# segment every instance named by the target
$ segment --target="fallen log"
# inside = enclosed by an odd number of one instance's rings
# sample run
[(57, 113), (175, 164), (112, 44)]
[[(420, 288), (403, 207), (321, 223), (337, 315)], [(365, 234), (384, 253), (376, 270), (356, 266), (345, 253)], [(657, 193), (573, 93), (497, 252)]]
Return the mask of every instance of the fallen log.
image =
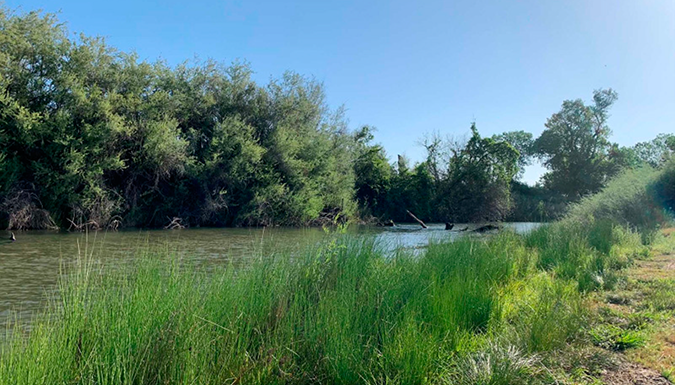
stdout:
[(417, 222), (422, 226), (422, 228), (426, 229), (428, 228), (424, 222), (419, 219), (412, 213), (408, 210), (406, 210), (407, 214), (410, 216)]
[(498, 230), (501, 228), (498, 226), (490, 224), (489, 224), (477, 228), (472, 231), (481, 233), (493, 230)]

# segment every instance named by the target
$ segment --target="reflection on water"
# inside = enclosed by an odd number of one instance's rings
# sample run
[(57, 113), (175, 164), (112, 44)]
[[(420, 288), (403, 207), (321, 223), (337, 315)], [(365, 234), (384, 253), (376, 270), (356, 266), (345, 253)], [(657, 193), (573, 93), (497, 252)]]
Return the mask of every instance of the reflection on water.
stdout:
[[(321, 240), (326, 235), (322, 229), (308, 228), (237, 229), (233, 228), (211, 229), (202, 228), (176, 231), (152, 230), (86, 234), (32, 231), (17, 233), (17, 242), (0, 241), (0, 313), (0, 329), (4, 327), (11, 312), (15, 312), (20, 318), (26, 318), (42, 307), (48, 292), (55, 289), (61, 265), (66, 266), (75, 262), (79, 255), (91, 255), (107, 266), (114, 266), (133, 260), (136, 250), (167, 250), (200, 264), (220, 264), (230, 261), (245, 263), (247, 259), (268, 255), (272, 252), (288, 252), (304, 248)], [(418, 225), (402, 224), (394, 228), (358, 227), (350, 228), (350, 232), (362, 236), (372, 236), (387, 250), (393, 250), (399, 247), (418, 248), (427, 244), (431, 240), (451, 240), (469, 233), (445, 230), (444, 224), (431, 224), (428, 229), (421, 229)], [(504, 225), (518, 232), (526, 232), (536, 227), (537, 223), (511, 223)], [(9, 239), (9, 233), (0, 233), (1, 239)], [(455, 228), (459, 229), (466, 226), (458, 223)]]

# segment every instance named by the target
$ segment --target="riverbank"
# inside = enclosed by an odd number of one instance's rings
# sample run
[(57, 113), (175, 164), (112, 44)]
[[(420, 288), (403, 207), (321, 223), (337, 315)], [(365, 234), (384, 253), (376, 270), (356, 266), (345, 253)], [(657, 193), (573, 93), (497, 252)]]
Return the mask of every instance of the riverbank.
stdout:
[[(13, 339), (0, 356), (0, 384), (111, 383), (452, 383), (548, 381), (568, 376), (566, 369), (552, 364), (552, 358), (584, 342), (589, 311), (586, 292), (614, 287), (617, 281), (616, 270), (627, 265), (642, 249), (638, 234), (599, 222), (589, 229), (573, 224), (555, 224), (523, 236), (506, 232), (489, 239), (464, 239), (449, 243), (432, 243), (420, 257), (402, 251), (392, 258), (383, 254), (373, 242), (339, 237), (296, 258), (281, 255), (257, 260), (245, 269), (224, 268), (207, 272), (167, 255), (149, 255), (131, 267), (103, 274), (84, 263), (62, 283), (60, 299), (52, 303), (46, 317), (34, 321), (30, 335)], [(612, 245), (605, 254), (594, 244), (597, 235), (609, 231)]]
[[(249, 260), (274, 253), (300, 253), (309, 246), (325, 239), (327, 235), (322, 228), (214, 228), (184, 229), (179, 231), (157, 230), (75, 233), (44, 231), (16, 232), (17, 242), (0, 241), (0, 324), (0, 330), (5, 329), (7, 319), (17, 316), (26, 321), (30, 320), (31, 315), (43, 309), (45, 301), (45, 292), (56, 286), (61, 268), (69, 270), (76, 264), (78, 251), (88, 249), (93, 259), (98, 260), (109, 270), (128, 263), (135, 259), (139, 251), (165, 253), (170, 250), (177, 257), (188, 259), (199, 266), (220, 266), (231, 264), (247, 265)], [(347, 233), (359, 237), (371, 237), (387, 251), (401, 247), (418, 250), (425, 249), (431, 239), (438, 241), (449, 241), (458, 237), (472, 235), (468, 232), (445, 231), (445, 224), (430, 224), (423, 230), (418, 224), (412, 225), (400, 224), (395, 228), (388, 227), (350, 226)], [(524, 234), (539, 225), (535, 223), (503, 223), (502, 227)], [(460, 230), (470, 225), (457, 224)]]
[(110, 270), (97, 269), (86, 257), (71, 273), (62, 277), (59, 298), (54, 298), (44, 315), (34, 320), (29, 333), (18, 324), (0, 353), (0, 384), (306, 384), (310, 383), (423, 384), (503, 384), (598, 383), (622, 367), (616, 351), (639, 352), (648, 347), (651, 320), (667, 320), (673, 296), (670, 284), (644, 283), (645, 303), (656, 309), (651, 319), (644, 312), (627, 318), (627, 325), (612, 323), (610, 295), (630, 288), (632, 271), (640, 271), (651, 253), (666, 253), (670, 238), (656, 231), (667, 215), (650, 192), (652, 184), (661, 182), (659, 175), (631, 172), (612, 182), (602, 194), (585, 199), (564, 219), (522, 235), (507, 231), (486, 238), (468, 237), (449, 242), (432, 241), (423, 253), (402, 249), (387, 253), (374, 239), (334, 234), (302, 253), (254, 256), (246, 266), (227, 265), (206, 269), (170, 253), (145, 253), (128, 266)]

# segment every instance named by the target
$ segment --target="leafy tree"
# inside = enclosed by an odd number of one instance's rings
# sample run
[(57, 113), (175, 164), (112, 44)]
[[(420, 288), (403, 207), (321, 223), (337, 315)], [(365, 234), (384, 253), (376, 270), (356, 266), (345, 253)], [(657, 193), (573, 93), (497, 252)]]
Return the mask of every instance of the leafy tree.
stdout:
[(525, 167), (526, 167), (532, 164), (532, 147), (534, 142), (532, 134), (521, 130), (522, 131), (514, 131), (506, 132), (497, 135), (493, 135), (492, 139), (496, 141), (504, 141), (508, 143), (519, 152), (519, 156), (517, 164), (518, 166), (518, 171), (516, 175), (516, 179), (521, 179), (523, 175)]
[(617, 93), (610, 89), (605, 90), (595, 90), (593, 98), (593, 104), (587, 106), (581, 99), (564, 101), (561, 110), (550, 117), (545, 124), (546, 128), (533, 144), (533, 152), (542, 159), (549, 171), (543, 177), (546, 187), (559, 192), (570, 199), (577, 199), (586, 194), (598, 191), (609, 177), (608, 171), (610, 167), (609, 151), (611, 147), (609, 140), (610, 130), (606, 123), (609, 117), (609, 109), (617, 99)]
[(449, 163), (448, 178), (443, 184), (443, 191), (441, 199), (445, 217), (452, 221), (465, 220), (476, 222), (498, 220), (504, 218), (510, 210), (510, 184), (517, 171), (517, 165), (519, 154), (517, 150), (507, 142), (481, 137), (474, 122), (471, 127), (472, 135), (464, 147), (452, 149), (452, 156)]
[(356, 144), (356, 158), (354, 163), (355, 183), (355, 192), (356, 198), (361, 207), (365, 209), (367, 213), (375, 215), (386, 215), (390, 209), (387, 206), (387, 199), (390, 192), (393, 171), (387, 160), (386, 154), (383, 148), (379, 145), (370, 144), (374, 138), (372, 133), (374, 129), (368, 126), (364, 126), (356, 133), (354, 137)]
[(0, 210), (10, 217), (21, 211), (28, 227), (42, 227), (32, 218), (46, 211), (61, 226), (102, 228), (114, 222), (138, 226), (163, 226), (173, 217), (180, 217), (187, 225), (238, 225), (305, 224), (355, 212), (354, 193), (354, 170), (355, 146), (341, 110), (329, 111), (321, 83), (290, 72), (262, 87), (251, 80), (251, 69), (243, 62), (227, 66), (213, 61), (169, 67), (162, 63), (148, 63), (107, 46), (102, 39), (82, 36), (74, 40), (53, 16), (38, 13), (14, 14), (0, 7), (0, 167)]
[(436, 133), (425, 137), (421, 144), (425, 149), (427, 153), (426, 161), (425, 162), (427, 170), (436, 182), (439, 182), (446, 177), (445, 173), (447, 169), (448, 151), (449, 144), (444, 142), (440, 135)]
[(675, 135), (671, 134), (659, 134), (656, 138), (650, 141), (638, 143), (632, 147), (624, 149), (631, 160), (632, 165), (647, 164), (653, 167), (658, 167), (666, 163), (672, 157), (675, 152)]
[[(392, 166), (382, 146), (374, 143), (373, 129), (367, 126), (351, 133), (342, 107), (332, 111), (326, 104), (323, 84), (290, 71), (264, 85), (253, 82), (251, 66), (240, 61), (227, 65), (213, 61), (187, 63), (171, 67), (162, 62), (149, 63), (109, 46), (101, 38), (73, 37), (53, 15), (36, 12), (16, 14), (0, 6), (0, 222), (18, 228), (73, 227), (79, 229), (125, 226), (162, 227), (178, 216), (186, 226), (301, 225), (333, 223), (338, 219), (360, 214), (398, 221), (408, 221), (407, 209), (428, 221), (480, 221), (504, 219), (517, 204), (511, 218), (554, 218), (564, 203), (596, 190), (622, 168), (645, 164), (663, 167), (675, 150), (675, 136), (666, 134), (628, 149), (609, 143), (608, 112), (617, 95), (611, 90), (595, 91), (592, 106), (577, 100), (564, 102), (561, 110), (548, 119), (544, 133), (534, 142), (530, 133), (514, 131), (483, 139), (473, 124), (467, 142), (449, 142), (434, 134), (421, 142), (428, 154), (422, 163), (412, 164), (402, 155)], [(533, 155), (542, 158), (549, 169), (542, 186), (530, 187), (516, 181)]]

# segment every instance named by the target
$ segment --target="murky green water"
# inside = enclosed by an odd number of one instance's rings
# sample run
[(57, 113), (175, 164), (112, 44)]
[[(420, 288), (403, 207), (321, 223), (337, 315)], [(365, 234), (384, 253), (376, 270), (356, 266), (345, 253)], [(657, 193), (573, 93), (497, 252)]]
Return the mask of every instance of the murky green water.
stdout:
[[(8, 242), (9, 233), (0, 232), (0, 320), (0, 328), (4, 328), (9, 317), (14, 315), (26, 319), (43, 307), (47, 294), (55, 288), (61, 266), (74, 263), (80, 255), (91, 255), (106, 266), (115, 266), (132, 260), (137, 250), (168, 250), (200, 264), (220, 264), (232, 261), (246, 263), (246, 259), (268, 255), (273, 251), (287, 251), (300, 250), (319, 241), (326, 236), (322, 229), (275, 228), (245, 229), (228, 228), (210, 229), (203, 228), (174, 231), (163, 230), (141, 231), (127, 231), (86, 234), (30, 231), (16, 233), (17, 242)], [(464, 236), (469, 232), (445, 232), (443, 224), (433, 224), (423, 231), (418, 225), (404, 225), (394, 228), (352, 227), (349, 232), (363, 236), (376, 237), (377, 241), (390, 250), (400, 247), (418, 248), (427, 244), (430, 239), (444, 240)], [(537, 227), (537, 223), (512, 223), (505, 225), (519, 232), (525, 232)], [(455, 228), (464, 228), (459, 223)]]

